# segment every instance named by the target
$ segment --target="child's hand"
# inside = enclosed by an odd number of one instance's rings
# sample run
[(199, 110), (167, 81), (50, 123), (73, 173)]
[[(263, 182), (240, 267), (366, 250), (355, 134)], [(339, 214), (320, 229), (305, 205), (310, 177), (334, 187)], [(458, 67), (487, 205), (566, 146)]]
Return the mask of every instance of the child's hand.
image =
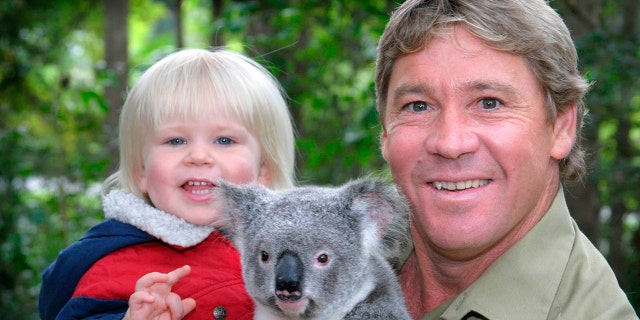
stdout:
[(123, 320), (146, 320), (150, 319), (159, 320), (176, 320), (181, 319), (195, 308), (195, 300), (188, 298), (182, 300), (180, 296), (171, 291), (173, 285), (182, 278), (190, 273), (190, 266), (186, 265), (166, 274), (155, 272), (147, 274), (140, 278), (136, 283), (136, 292), (132, 294), (129, 300), (129, 308)]

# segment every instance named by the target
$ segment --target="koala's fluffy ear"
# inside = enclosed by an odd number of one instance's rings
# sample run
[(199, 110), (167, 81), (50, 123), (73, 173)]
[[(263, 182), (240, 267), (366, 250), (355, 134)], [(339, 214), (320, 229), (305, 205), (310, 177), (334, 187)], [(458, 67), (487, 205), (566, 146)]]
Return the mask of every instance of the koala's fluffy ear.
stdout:
[(410, 245), (409, 211), (407, 203), (404, 198), (393, 184), (381, 178), (361, 178), (345, 185), (343, 194), (347, 201), (351, 201), (351, 212), (363, 216), (362, 229), (365, 247), (381, 250), (382, 254), (391, 262), (403, 254), (402, 252)]
[(220, 180), (216, 189), (218, 199), (221, 205), (221, 210), (222, 222), (218, 229), (233, 240), (240, 230), (239, 227), (251, 221), (253, 217), (261, 211), (259, 204), (266, 195), (267, 191), (265, 187), (257, 184), (243, 185), (238, 185), (222, 180)]

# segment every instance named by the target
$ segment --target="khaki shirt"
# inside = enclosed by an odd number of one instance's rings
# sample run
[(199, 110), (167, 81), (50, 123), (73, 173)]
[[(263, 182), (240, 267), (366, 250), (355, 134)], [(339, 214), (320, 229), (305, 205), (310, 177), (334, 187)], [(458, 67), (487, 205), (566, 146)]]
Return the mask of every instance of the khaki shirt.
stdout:
[(497, 320), (506, 319), (607, 319), (639, 319), (624, 293), (620, 288), (613, 272), (605, 259), (580, 230), (569, 214), (561, 187), (550, 209), (535, 227), (524, 237), (490, 266), (481, 277), (462, 293), (424, 316), (422, 320), (485, 319)]

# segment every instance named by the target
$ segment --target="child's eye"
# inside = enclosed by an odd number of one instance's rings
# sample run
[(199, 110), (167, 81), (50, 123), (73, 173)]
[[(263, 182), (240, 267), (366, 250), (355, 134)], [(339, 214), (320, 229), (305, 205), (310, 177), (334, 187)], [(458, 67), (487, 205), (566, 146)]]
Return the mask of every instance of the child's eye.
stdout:
[(482, 109), (487, 110), (492, 110), (497, 108), (502, 104), (498, 99), (492, 98), (484, 98), (479, 101), (481, 104)]
[(225, 145), (229, 145), (234, 143), (234, 142), (231, 138), (225, 137), (221, 137), (216, 140), (217, 145), (218, 144)]
[(181, 145), (186, 143), (186, 141), (184, 139), (180, 138), (173, 138), (171, 139), (170, 139), (166, 142), (170, 145)]
[(415, 101), (409, 103), (404, 106), (404, 109), (407, 109), (412, 112), (421, 112), (426, 111), (431, 109), (431, 108), (426, 102), (422, 101)]

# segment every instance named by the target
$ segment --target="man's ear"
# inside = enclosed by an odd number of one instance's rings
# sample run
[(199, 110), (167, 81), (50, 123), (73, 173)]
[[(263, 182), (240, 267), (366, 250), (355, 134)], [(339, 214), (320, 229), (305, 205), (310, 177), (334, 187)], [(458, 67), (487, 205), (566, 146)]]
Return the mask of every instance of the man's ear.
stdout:
[(383, 158), (388, 162), (387, 150), (388, 148), (387, 143), (388, 139), (386, 130), (383, 127), (380, 137), (381, 153)]
[(558, 114), (554, 125), (553, 140), (553, 146), (551, 150), (551, 155), (554, 159), (559, 160), (567, 156), (570, 152), (575, 142), (577, 133), (577, 105), (574, 103), (562, 112), (564, 113)]

